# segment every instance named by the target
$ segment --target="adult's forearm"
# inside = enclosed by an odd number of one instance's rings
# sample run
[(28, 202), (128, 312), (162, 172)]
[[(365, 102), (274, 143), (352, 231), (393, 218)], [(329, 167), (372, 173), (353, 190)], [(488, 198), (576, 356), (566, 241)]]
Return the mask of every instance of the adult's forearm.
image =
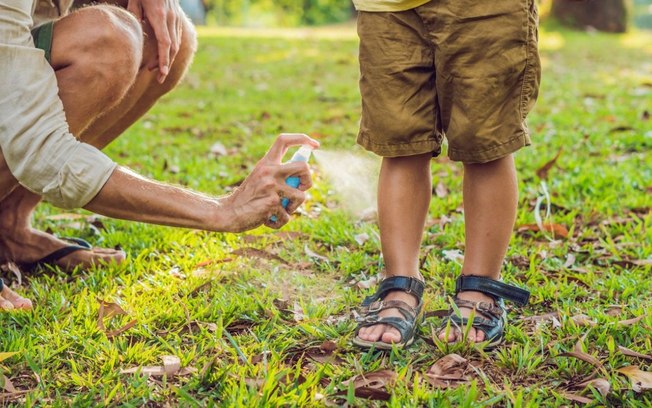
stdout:
[(183, 188), (161, 183), (147, 179), (130, 171), (123, 167), (118, 167), (114, 172), (100, 191), (84, 208), (93, 212), (115, 218), (149, 223), (214, 231), (230, 231), (228, 213), (230, 209), (223, 205), (223, 200), (193, 192)]

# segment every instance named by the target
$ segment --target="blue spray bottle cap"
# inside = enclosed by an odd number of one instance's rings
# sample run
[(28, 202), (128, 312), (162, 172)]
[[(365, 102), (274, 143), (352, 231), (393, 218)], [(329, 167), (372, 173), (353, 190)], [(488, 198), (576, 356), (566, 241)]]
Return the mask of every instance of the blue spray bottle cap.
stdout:
[[(289, 162), (308, 162), (311, 155), (313, 149), (309, 146), (303, 145), (295, 152)], [(295, 176), (291, 176), (286, 179), (286, 184), (294, 188), (298, 188), (300, 184), (300, 178)], [(281, 201), (283, 208), (286, 208), (289, 203), (289, 199), (285, 197)], [(273, 222), (277, 222), (277, 216), (273, 215), (269, 218)]]

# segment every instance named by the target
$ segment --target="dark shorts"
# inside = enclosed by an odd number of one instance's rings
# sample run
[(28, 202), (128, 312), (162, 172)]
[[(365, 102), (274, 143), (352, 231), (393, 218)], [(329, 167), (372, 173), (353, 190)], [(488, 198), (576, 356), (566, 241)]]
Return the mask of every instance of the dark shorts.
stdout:
[(35, 47), (44, 51), (45, 53), (45, 57), (48, 62), (51, 62), (51, 55), (53, 36), (53, 31), (54, 21), (49, 22), (34, 28), (30, 31), (34, 40)]
[(497, 160), (531, 143), (525, 120), (537, 97), (541, 72), (537, 44), (537, 28), (538, 18), (535, 0), (435, 0), (411, 10), (399, 12), (360, 12), (358, 16), (358, 32), (360, 39), (360, 87), (362, 99), (362, 115), (358, 143), (365, 148), (385, 157), (407, 156), (428, 153), (439, 154), (444, 136), (448, 141), (448, 154), (451, 159), (468, 163), (479, 163)]

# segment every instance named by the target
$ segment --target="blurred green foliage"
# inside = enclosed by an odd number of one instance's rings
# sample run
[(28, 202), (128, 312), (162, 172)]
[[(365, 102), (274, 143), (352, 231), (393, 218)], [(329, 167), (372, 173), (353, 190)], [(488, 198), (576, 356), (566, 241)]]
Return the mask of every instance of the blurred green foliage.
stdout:
[(354, 11), (351, 0), (205, 0), (210, 20), (220, 25), (255, 26), (283, 26), (316, 25), (342, 22), (351, 19)]

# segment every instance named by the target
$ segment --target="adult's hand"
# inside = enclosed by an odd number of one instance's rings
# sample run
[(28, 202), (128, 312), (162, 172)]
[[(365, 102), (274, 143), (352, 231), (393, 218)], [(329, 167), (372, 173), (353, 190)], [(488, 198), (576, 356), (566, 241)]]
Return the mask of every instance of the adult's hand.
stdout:
[[(276, 229), (281, 227), (289, 221), (289, 216), (302, 204), (305, 199), (304, 191), (310, 188), (312, 184), (310, 172), (307, 163), (301, 162), (281, 163), (282, 158), (290, 146), (299, 145), (308, 145), (314, 148), (319, 147), (319, 143), (303, 134), (281, 134), (264, 157), (257, 164), (251, 173), (239, 187), (229, 196), (225, 197), (223, 207), (232, 217), (229, 230), (233, 232), (239, 232), (251, 229), (263, 224)], [(300, 177), (300, 186), (296, 189), (288, 186), (285, 181), (290, 176)], [(282, 198), (289, 198), (288, 208), (283, 208), (281, 203)], [(273, 215), (276, 221), (271, 221)]]
[(159, 72), (157, 79), (162, 84), (169, 73), (172, 64), (179, 49), (182, 29), (181, 11), (177, 0), (129, 0), (127, 8), (130, 12), (134, 14), (139, 21), (147, 20), (154, 32), (158, 46), (158, 64), (148, 66), (147, 68), (151, 70), (158, 68)]

